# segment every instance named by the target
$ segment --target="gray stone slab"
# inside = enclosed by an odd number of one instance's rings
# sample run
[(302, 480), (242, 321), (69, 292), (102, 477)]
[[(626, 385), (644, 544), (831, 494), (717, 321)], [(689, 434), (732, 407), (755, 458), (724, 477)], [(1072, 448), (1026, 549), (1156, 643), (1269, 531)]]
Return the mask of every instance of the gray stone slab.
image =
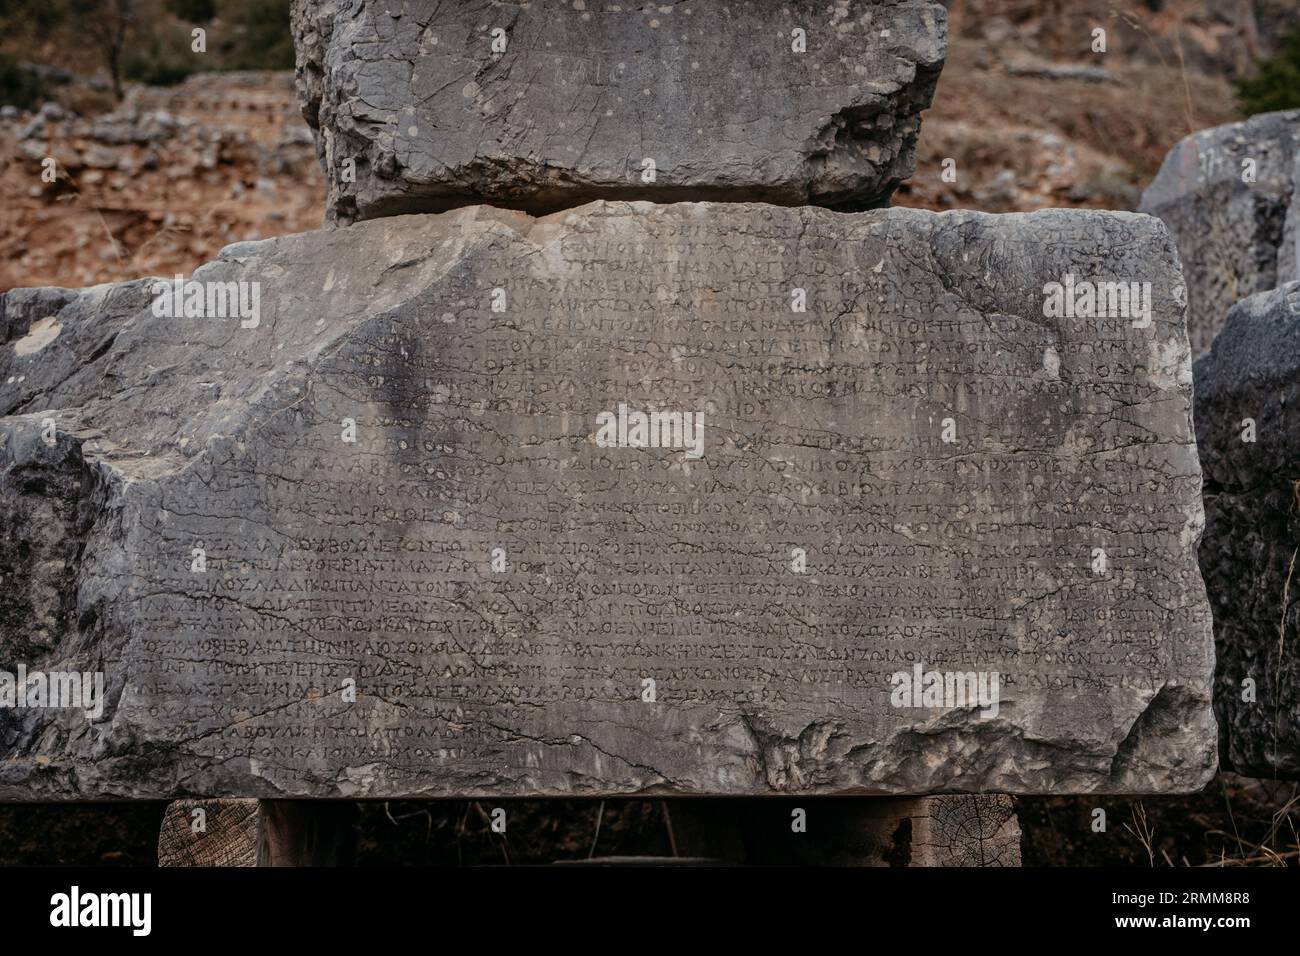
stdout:
[(1300, 281), (1244, 299), (1231, 310), (1211, 352), (1195, 364), (1196, 429), (1205, 481), (1206, 530), (1200, 546), (1200, 560), (1213, 610), (1217, 661), (1215, 697), (1222, 765), (1244, 775), (1300, 779), (1300, 635), (1300, 577), (1296, 573), (1300, 531)]
[[(0, 661), (38, 673), (104, 673), (103, 713), (32, 707), (0, 709), (0, 799), (679, 793), (1163, 792), (1197, 790), (1216, 768), (1210, 621), (1194, 552), (1202, 524), (1182, 286), (1171, 238), (1159, 221), (1134, 214), (1067, 210), (1001, 216), (894, 209), (852, 214), (768, 205), (599, 203), (544, 218), (482, 206), (231, 246), (193, 276), (203, 289), (259, 289), (259, 312), (172, 318), (147, 281), (87, 290), (18, 291), (0, 298), (0, 594)], [(1060, 316), (1052, 283), (1150, 282), (1135, 316)], [(646, 447), (604, 422), (621, 408), (690, 416)], [(982, 699), (906, 700), (916, 672), (984, 681)]]
[(1300, 109), (1255, 115), (1248, 120), (1199, 131), (1181, 140), (1166, 157), (1157, 176), (1142, 197), (1139, 210), (1165, 220), (1175, 238), (1188, 288), (1188, 330), (1194, 357), (1206, 352), (1229, 310), (1239, 299), (1274, 288), (1295, 266), (1294, 239), (1288, 252), (1282, 251), (1284, 227), (1293, 196), (1293, 178), (1300, 137)]
[(863, 208), (885, 205), (897, 184), (912, 174), (921, 111), (929, 106), (946, 50), (946, 11), (929, 0), (843, 3), (795, 2), (776, 4), (690, 2), (659, 5), (568, 2), (531, 3), (295, 0), (293, 14), (300, 97), (328, 179), (328, 217), (343, 222), (480, 203), (547, 212), (597, 199), (758, 201)]

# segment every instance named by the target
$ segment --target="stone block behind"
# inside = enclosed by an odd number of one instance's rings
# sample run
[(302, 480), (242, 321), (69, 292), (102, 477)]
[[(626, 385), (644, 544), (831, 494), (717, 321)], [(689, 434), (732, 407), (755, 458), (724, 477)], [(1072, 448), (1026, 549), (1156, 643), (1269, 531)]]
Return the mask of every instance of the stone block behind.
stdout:
[(896, 185), (912, 173), (921, 111), (929, 106), (946, 50), (946, 11), (928, 0), (857, 3), (680, 3), (665, 5), (559, 2), (507, 5), (478, 0), (457, 3), (294, 0), (293, 15), (300, 98), (329, 183), (327, 217), (339, 223), (479, 203), (546, 212), (598, 199), (758, 201), (865, 209), (885, 205)]

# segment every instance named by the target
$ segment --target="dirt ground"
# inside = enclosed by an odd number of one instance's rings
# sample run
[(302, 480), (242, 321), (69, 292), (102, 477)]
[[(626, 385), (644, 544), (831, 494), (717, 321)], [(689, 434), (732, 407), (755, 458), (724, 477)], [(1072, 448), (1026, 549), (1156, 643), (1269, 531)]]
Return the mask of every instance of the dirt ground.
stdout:
[[(290, 73), (198, 74), (176, 88), (134, 87), (115, 113), (38, 121), (30, 114), (0, 119), (0, 291), (19, 286), (84, 286), (151, 275), (189, 274), (228, 243), (316, 229), (322, 224), (324, 185), (309, 132), (298, 111)], [(54, 160), (57, 180), (47, 185), (41, 178), (46, 158)]]

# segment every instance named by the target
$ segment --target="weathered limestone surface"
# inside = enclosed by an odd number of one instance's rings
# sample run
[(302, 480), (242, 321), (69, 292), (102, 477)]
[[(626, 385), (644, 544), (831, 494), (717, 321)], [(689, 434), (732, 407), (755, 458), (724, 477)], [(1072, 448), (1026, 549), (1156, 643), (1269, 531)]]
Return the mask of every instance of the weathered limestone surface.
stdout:
[[(730, 200), (868, 208), (884, 205), (899, 182), (911, 175), (921, 110), (929, 106), (946, 50), (946, 11), (930, 0), (882, 2), (682, 3), (655, 6), (557, 2), (508, 5), (479, 0), (446, 4), (423, 0), (294, 0), (293, 15), (300, 98), (329, 182), (327, 216), (342, 223), (402, 213), (439, 211), (479, 201), (544, 213), (595, 199)], [(807, 51), (794, 53), (795, 29), (805, 30)], [(505, 52), (493, 52), (493, 30), (504, 31)], [(655, 162), (655, 181), (645, 182), (646, 159)]]
[[(1197, 361), (1195, 422), (1205, 482), (1206, 529), (1200, 547), (1200, 559), (1213, 609), (1217, 662), (1215, 697), (1222, 764), (1240, 774), (1300, 779), (1300, 576), (1296, 572), (1300, 533), (1300, 301), (1300, 282), (1247, 298), (1232, 309), (1210, 353)], [(1255, 442), (1243, 441), (1246, 418), (1255, 421)], [(1255, 701), (1243, 700), (1246, 679), (1254, 680)]]
[[(0, 709), (0, 798), (695, 793), (1147, 792), (1196, 790), (1216, 768), (1210, 619), (1195, 555), (1202, 519), (1181, 281), (1171, 238), (1159, 221), (1138, 214), (1059, 211), (999, 216), (893, 209), (852, 214), (772, 205), (597, 203), (543, 218), (480, 206), (232, 246), (194, 275), (201, 282), (260, 282), (261, 319), (157, 317), (147, 281), (83, 290), (23, 290), (0, 298), (0, 550), (2, 666), (107, 673), (107, 704), (98, 720), (68, 710)], [(1043, 286), (1064, 276), (1149, 280), (1153, 319), (1045, 317)], [(895, 707), (890, 676), (914, 667), (1000, 675), (997, 714), (972, 706)], [(621, 406), (702, 415), (700, 458), (678, 447), (599, 447), (598, 416)]]
[[(1289, 282), (1300, 280), (1300, 191), (1293, 188), (1290, 207), (1286, 217), (1282, 242), (1279, 252), (1277, 268), (1277, 281), (1279, 285)], [(1295, 164), (1292, 175), (1292, 184), (1300, 182), (1300, 151), (1297, 151)]]
[[(1293, 198), (1294, 167), (1300, 156), (1300, 110), (1260, 114), (1247, 120), (1197, 132), (1183, 139), (1171, 150), (1142, 199), (1139, 210), (1163, 219), (1175, 238), (1188, 288), (1188, 330), (1194, 357), (1207, 351), (1231, 306), (1247, 296), (1274, 288), (1281, 281), (1295, 277), (1294, 238), (1288, 252), (1282, 250), (1284, 227)], [(1243, 182), (1246, 161), (1253, 161), (1255, 182)]]

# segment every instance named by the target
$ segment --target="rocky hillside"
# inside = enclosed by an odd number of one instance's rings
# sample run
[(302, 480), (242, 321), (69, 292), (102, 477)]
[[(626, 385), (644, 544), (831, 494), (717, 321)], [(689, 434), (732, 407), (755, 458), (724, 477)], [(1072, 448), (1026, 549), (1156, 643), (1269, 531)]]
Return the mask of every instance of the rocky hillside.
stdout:
[(321, 224), (324, 190), (309, 131), (299, 115), (290, 73), (200, 73), (173, 87), (131, 86), (121, 106), (109, 113), (85, 117), (52, 101), (33, 114), (6, 106), (0, 113), (0, 290), (21, 286), (83, 286), (142, 275), (188, 273), (230, 242), (308, 230)]
[[(935, 209), (963, 207), (1002, 212), (1056, 206), (1132, 208), (1169, 148), (1186, 133), (1239, 118), (1231, 80), (1278, 46), (1294, 0), (1155, 0), (1121, 3), (1104, 0), (950, 0), (950, 50), (933, 107), (924, 114), (916, 176), (897, 193), (896, 204)], [(287, 73), (205, 73), (172, 87), (129, 86), (123, 103), (103, 114), (104, 97), (80, 95), (76, 81), (55, 87), (56, 102), (35, 113), (6, 107), (0, 121), (0, 287), (89, 284), (149, 274), (187, 273), (230, 241), (314, 229), (323, 219), (324, 184)], [(1093, 29), (1106, 29), (1107, 52), (1092, 52)], [(57, 162), (57, 184), (41, 180), (46, 158)]]
[[(1296, 18), (1294, 0), (1223, 2), (1219, 0), (1152, 0), (1128, 3), (1105, 0), (951, 0), (950, 49), (931, 111), (926, 112), (919, 144), (917, 176), (900, 192), (897, 203), (935, 209), (967, 207), (1004, 212), (1059, 206), (1132, 209), (1171, 146), (1187, 133), (1240, 118), (1232, 80), (1250, 71), (1256, 59), (1273, 53)], [(1105, 29), (1106, 52), (1093, 52), (1094, 29)], [(942, 178), (944, 159), (956, 160), (956, 182)]]

